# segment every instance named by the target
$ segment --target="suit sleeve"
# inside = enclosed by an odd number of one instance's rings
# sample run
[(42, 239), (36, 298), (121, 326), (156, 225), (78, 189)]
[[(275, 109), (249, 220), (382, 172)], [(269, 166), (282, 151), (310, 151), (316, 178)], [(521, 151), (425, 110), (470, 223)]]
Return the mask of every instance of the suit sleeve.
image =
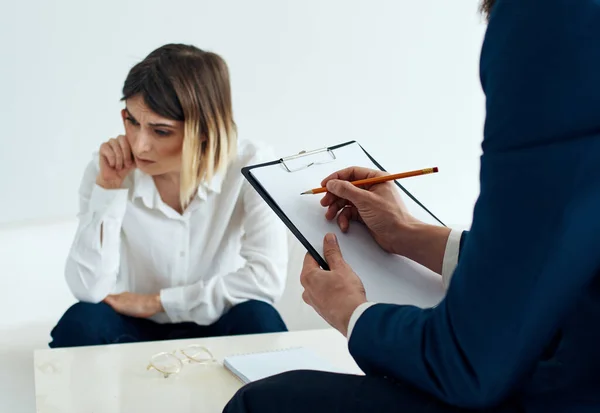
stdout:
[(357, 321), (349, 343), (350, 352), (365, 373), (386, 376), (412, 384), (449, 404), (466, 408), (484, 408), (496, 405), (516, 391), (523, 380), (532, 375), (543, 351), (590, 282), (600, 273), (600, 257), (595, 246), (600, 245), (600, 175), (598, 165), (600, 146), (600, 51), (596, 44), (600, 33), (600, 3), (590, 0), (573, 3), (567, 0), (521, 1), (499, 0), (492, 16), (481, 58), (481, 77), (487, 99), (487, 115), (480, 176), (480, 195), (475, 207), (471, 231), (464, 237), (459, 261), (446, 297), (436, 308), (423, 310), (415, 307), (378, 304), (367, 309)]

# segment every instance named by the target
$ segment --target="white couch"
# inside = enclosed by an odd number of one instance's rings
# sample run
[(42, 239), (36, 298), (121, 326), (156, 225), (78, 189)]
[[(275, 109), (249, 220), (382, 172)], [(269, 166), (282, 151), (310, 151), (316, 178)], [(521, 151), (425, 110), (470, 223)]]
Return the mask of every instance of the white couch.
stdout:
[[(49, 341), (49, 332), (64, 311), (75, 302), (66, 285), (63, 276), (64, 263), (76, 228), (76, 220), (63, 221), (33, 225), (15, 225), (0, 227), (0, 311), (0, 413), (31, 413), (35, 411), (33, 368), (33, 353), (35, 349), (46, 348)], [(277, 307), (291, 330), (297, 330), (327, 327), (326, 323), (308, 306), (302, 301), (299, 275), (305, 249), (289, 234), (289, 253), (288, 280), (286, 290)]]

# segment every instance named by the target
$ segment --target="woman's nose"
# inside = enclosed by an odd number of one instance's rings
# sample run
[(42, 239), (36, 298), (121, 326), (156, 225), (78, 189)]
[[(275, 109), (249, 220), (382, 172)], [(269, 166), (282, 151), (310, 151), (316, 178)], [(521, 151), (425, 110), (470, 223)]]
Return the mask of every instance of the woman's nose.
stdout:
[(131, 144), (137, 154), (140, 154), (145, 152), (149, 152), (151, 148), (151, 143), (149, 134), (142, 130), (136, 134), (133, 141)]

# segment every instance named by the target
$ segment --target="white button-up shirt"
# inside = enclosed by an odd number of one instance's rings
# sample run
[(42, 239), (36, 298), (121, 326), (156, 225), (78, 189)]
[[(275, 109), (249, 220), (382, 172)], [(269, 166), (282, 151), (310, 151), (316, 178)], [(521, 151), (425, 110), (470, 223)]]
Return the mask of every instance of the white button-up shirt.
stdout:
[(165, 313), (156, 314), (152, 319), (160, 323), (193, 321), (202, 325), (212, 324), (230, 307), (250, 299), (261, 300), (273, 304), (284, 291), (287, 266), (287, 241), (286, 228), (239, 172), (243, 166), (273, 160), (272, 152), (266, 148), (247, 141), (239, 141), (237, 159), (231, 163), (226, 173), (215, 177), (209, 185), (201, 185), (195, 197), (182, 215), (178, 213), (162, 201), (151, 177), (136, 169), (124, 180), (123, 189), (107, 190), (95, 184), (99, 168), (97, 154), (85, 171), (80, 190), (79, 226), (66, 265), (66, 280), (75, 297), (81, 301), (97, 303), (103, 300), (107, 295), (126, 291), (142, 294), (160, 294)]

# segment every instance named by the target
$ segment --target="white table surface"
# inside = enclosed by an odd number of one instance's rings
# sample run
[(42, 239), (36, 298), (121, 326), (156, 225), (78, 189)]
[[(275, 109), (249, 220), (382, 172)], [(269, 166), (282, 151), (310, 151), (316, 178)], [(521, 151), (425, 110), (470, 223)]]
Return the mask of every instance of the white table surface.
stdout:
[[(335, 366), (354, 374), (362, 373), (348, 352), (346, 339), (337, 330), (325, 329), (284, 333), (142, 343), (46, 350), (35, 351), (34, 361), (37, 413), (89, 413), (174, 412), (181, 413), (220, 412), (229, 400), (243, 384), (222, 366), (223, 358), (229, 355), (280, 349), (300, 346), (309, 348)], [(190, 344), (200, 344), (210, 349), (219, 362), (214, 364), (186, 364), (180, 373), (167, 379), (155, 371), (146, 371), (150, 357), (158, 352), (175, 350)]]

